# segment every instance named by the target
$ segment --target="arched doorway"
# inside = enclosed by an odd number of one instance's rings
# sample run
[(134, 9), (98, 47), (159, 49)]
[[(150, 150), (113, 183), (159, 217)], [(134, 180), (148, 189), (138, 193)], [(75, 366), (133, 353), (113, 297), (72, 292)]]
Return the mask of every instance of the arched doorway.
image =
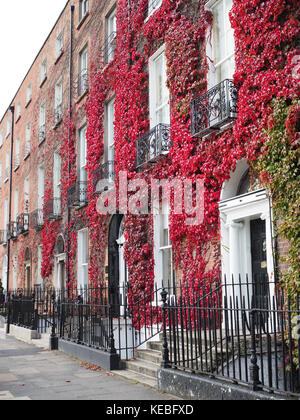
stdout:
[(25, 251), (24, 260), (24, 288), (25, 292), (30, 292), (31, 290), (32, 284), (32, 280), (31, 261), (31, 251), (28, 247)]
[(63, 290), (65, 289), (66, 279), (66, 264), (65, 243), (63, 238), (61, 234), (57, 239), (55, 249), (55, 270), (54, 274), (55, 280), (55, 288), (59, 290)]
[(113, 316), (117, 317), (121, 315), (120, 306), (124, 297), (120, 293), (120, 280), (124, 283), (125, 264), (124, 257), (124, 242), (125, 244), (124, 236), (122, 232), (123, 220), (123, 215), (117, 214), (112, 217), (109, 228), (108, 249), (108, 281), (110, 302), (112, 305)]
[(259, 183), (255, 175), (251, 177), (247, 161), (243, 159), (238, 163), (235, 171), (231, 173), (229, 181), (225, 182), (221, 195), (221, 201), (219, 205), (221, 224), (221, 239), (222, 273), (227, 279), (228, 283), (235, 283), (232, 287), (232, 297), (237, 297), (241, 295), (240, 280), (244, 285), (248, 278), (250, 284), (249, 289), (252, 296), (249, 305), (257, 304), (265, 306), (270, 296), (274, 291), (274, 263), (272, 221), (272, 212), (267, 192)]

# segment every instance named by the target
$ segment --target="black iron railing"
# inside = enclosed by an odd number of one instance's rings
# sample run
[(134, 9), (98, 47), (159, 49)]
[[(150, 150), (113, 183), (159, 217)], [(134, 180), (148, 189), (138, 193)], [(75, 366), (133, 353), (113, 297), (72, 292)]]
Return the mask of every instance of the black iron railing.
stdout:
[(112, 184), (115, 180), (115, 162), (113, 161), (108, 161), (105, 163), (100, 165), (93, 173), (93, 182), (94, 190), (97, 192), (102, 191), (102, 187), (103, 186), (98, 183), (104, 182), (104, 184)]
[(20, 215), (19, 215), (17, 219), (17, 231), (18, 235), (27, 233), (29, 229), (29, 215), (28, 213), (24, 213)]
[(7, 226), (7, 238), (8, 240), (13, 239), (11, 240), (16, 240), (18, 236), (18, 231), (17, 222), (10, 222)]
[[(164, 323), (164, 366), (170, 368), (230, 381), (243, 385), (248, 385), (254, 390), (264, 390), (269, 392), (295, 395), (300, 396), (300, 359), (299, 326), (300, 313), (299, 308), (299, 296), (292, 301), (273, 285), (269, 283), (266, 292), (265, 281), (259, 284), (246, 281), (229, 284), (225, 282), (219, 287), (209, 290), (199, 298), (190, 294), (181, 293), (169, 300), (166, 292), (164, 296), (163, 315)], [(258, 294), (254, 295), (254, 289)]]
[(104, 48), (104, 60), (105, 64), (107, 64), (111, 62), (114, 58), (115, 49), (116, 37), (116, 32), (113, 32), (106, 38)]
[(82, 181), (78, 181), (68, 188), (67, 193), (67, 198), (68, 206), (71, 207), (79, 207), (87, 203), (87, 182)]
[(54, 198), (47, 201), (44, 206), (44, 215), (45, 221), (54, 220), (56, 220), (60, 218), (61, 216), (62, 208), (61, 203), (61, 199), (59, 198)]
[(44, 218), (43, 209), (37, 209), (30, 214), (29, 220), (29, 224), (30, 228), (35, 230), (38, 231), (42, 229), (44, 225)]
[(138, 138), (136, 142), (136, 162), (137, 168), (143, 167), (146, 163), (155, 162), (159, 156), (168, 154), (172, 144), (170, 137), (170, 125), (166, 124), (159, 124), (154, 128), (147, 133)]
[(87, 69), (83, 69), (78, 76), (78, 97), (80, 97), (85, 93), (88, 91), (88, 71)]
[(238, 96), (237, 91), (232, 80), (226, 79), (211, 89), (205, 94), (194, 100), (191, 105), (191, 114), (192, 124), (191, 129), (193, 137), (200, 137), (205, 135), (214, 130), (218, 130), (230, 123), (236, 119), (238, 110), (237, 107), (237, 102)]

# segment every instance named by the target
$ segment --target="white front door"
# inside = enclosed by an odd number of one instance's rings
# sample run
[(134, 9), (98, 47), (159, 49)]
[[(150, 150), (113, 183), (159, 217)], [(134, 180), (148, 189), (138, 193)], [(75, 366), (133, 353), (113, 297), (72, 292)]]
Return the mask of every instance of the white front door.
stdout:
[(119, 238), (117, 241), (118, 247), (119, 245), (119, 285), (120, 307), (120, 314), (121, 316), (125, 315), (126, 307), (127, 303), (126, 298), (126, 288), (128, 280), (128, 271), (126, 263), (124, 256), (124, 252), (125, 238), (123, 230), (123, 222), (121, 225)]

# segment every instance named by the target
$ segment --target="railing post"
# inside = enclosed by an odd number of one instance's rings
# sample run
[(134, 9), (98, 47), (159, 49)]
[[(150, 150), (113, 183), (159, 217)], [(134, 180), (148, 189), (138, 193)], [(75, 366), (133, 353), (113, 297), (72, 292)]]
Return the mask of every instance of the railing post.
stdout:
[(10, 334), (10, 328), (11, 312), (11, 294), (9, 291), (7, 294), (7, 321), (6, 330), (6, 334)]
[(167, 336), (166, 316), (167, 306), (168, 308), (167, 302), (167, 298), (168, 294), (166, 290), (164, 288), (161, 294), (163, 304), (162, 308), (163, 320), (163, 344), (162, 357), (163, 361), (162, 362), (161, 367), (167, 369), (167, 368), (171, 368), (171, 364), (169, 358), (169, 354)]
[(109, 353), (112, 354), (116, 354), (115, 341), (114, 337), (113, 324), (113, 304), (110, 298), (109, 311), (109, 323), (110, 333), (108, 342), (109, 344)]
[(18, 296), (18, 326), (21, 326), (22, 324), (22, 298), (23, 296), (21, 291)]
[(31, 330), (33, 331), (37, 329), (36, 321), (35, 304), (35, 292), (32, 292), (31, 299)]
[(78, 316), (78, 329), (77, 340), (77, 344), (81, 344), (82, 338), (82, 308), (83, 300), (81, 296), (78, 296), (77, 300)]
[(256, 348), (256, 344), (255, 323), (256, 315), (257, 311), (253, 308), (250, 312), (250, 322), (251, 344), (251, 357), (250, 362), (251, 360), (250, 373), (250, 379), (252, 383), (252, 387), (254, 391), (256, 391), (260, 388), (259, 386), (261, 383), (259, 379), (259, 368), (257, 364), (258, 358), (257, 360)]
[(50, 349), (51, 351), (56, 350), (58, 350), (58, 338), (56, 334), (56, 321), (55, 317), (56, 301), (56, 294), (54, 290), (51, 297), (52, 307), (52, 324), (50, 340)]

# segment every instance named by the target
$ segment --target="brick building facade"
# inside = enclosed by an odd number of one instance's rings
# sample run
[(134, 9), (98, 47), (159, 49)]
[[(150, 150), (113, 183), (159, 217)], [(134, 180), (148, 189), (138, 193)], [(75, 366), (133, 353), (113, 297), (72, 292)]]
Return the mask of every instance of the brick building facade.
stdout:
[[(193, 1), (182, 7), (182, 20), (190, 19), (189, 29), (196, 27), (204, 13), (212, 15), (215, 23), (211, 23), (213, 42), (209, 41), (210, 31), (206, 29), (195, 35), (193, 53), (199, 48), (200, 54), (191, 65), (193, 82), (185, 85), (189, 89), (186, 97), (179, 82), (176, 88), (181, 104), (175, 96), (175, 88), (168, 90), (174, 75), (167, 67), (166, 55), (170, 64), (174, 46), (171, 41), (172, 35), (168, 31), (165, 42), (161, 42), (163, 29), (156, 39), (153, 21), (160, 18), (161, 1), (130, 3), (124, 13), (124, 2), (120, 2), (118, 13), (114, 1), (88, 1), (68, 2), (10, 104), (14, 106), (12, 171), (10, 176), (10, 150), (12, 139), (12, 113), (9, 108), (1, 120), (0, 129), (2, 141), (0, 160), (2, 167), (0, 222), (1, 233), (0, 261), (2, 282), (6, 285), (8, 243), (7, 234), (10, 239), (9, 288), (14, 289), (53, 284), (60, 288), (71, 281), (86, 286), (90, 280), (121, 282), (119, 270), (121, 246), (116, 247), (116, 241), (122, 238), (122, 219), (119, 214), (112, 218), (91, 220), (91, 199), (96, 181), (113, 179), (115, 171), (113, 162), (132, 173), (155, 174), (147, 165), (149, 161), (158, 162), (164, 168), (178, 164), (173, 154), (171, 160), (167, 156), (171, 149), (170, 122), (176, 128), (175, 106), (186, 110), (191, 100), (202, 91), (212, 92), (219, 85), (226, 96), (232, 91), (231, 80), (235, 72), (233, 30), (228, 19), (232, 1), (218, 2), (211, 0), (204, 5)], [(249, 165), (242, 159), (230, 176), (227, 172), (221, 207), (221, 227), (223, 244), (211, 236), (203, 253), (202, 275), (212, 272), (223, 257), (223, 272), (229, 275), (248, 274), (252, 267), (249, 241), (239, 266), (233, 263), (237, 256), (224, 254), (224, 248), (236, 249), (243, 240), (251, 236), (249, 222), (259, 215), (266, 223), (262, 229), (268, 231), (267, 239), (262, 239), (262, 247), (270, 249), (261, 262), (271, 278), (275, 270), (272, 219), (266, 194), (263, 209), (254, 207), (253, 211), (238, 218), (225, 209), (227, 200), (256, 191), (249, 188)], [(149, 218), (154, 242), (150, 245), (149, 260), (153, 269), (149, 275), (161, 287), (166, 282), (182, 276), (188, 277), (180, 263), (174, 267), (167, 209), (165, 219)], [(122, 98), (122, 90), (128, 88), (120, 70), (128, 57), (128, 71), (139, 65), (141, 55), (141, 66), (140, 93), (136, 107), (140, 109), (139, 125), (129, 120), (122, 139), (122, 118), (132, 118)], [(233, 109), (206, 128), (196, 121), (193, 134), (196, 139), (207, 138), (211, 132), (232, 130), (237, 113), (234, 95), (232, 101)], [(96, 131), (101, 132), (104, 148), (97, 163), (93, 158), (92, 139), (97, 135)], [(241, 234), (237, 234), (235, 220), (244, 218), (248, 227)], [(98, 234), (98, 241), (90, 236), (96, 221), (106, 226)], [(289, 252), (286, 243), (279, 239), (277, 249), (281, 258)], [(99, 106), (103, 107), (102, 117), (91, 112), (96, 95)], [(102, 92), (101, 78), (112, 84)], [(197, 259), (200, 245), (189, 251)], [(159, 244), (161, 232), (167, 233), (164, 244)], [(95, 127), (95, 117), (103, 118), (103, 123)], [(125, 260), (129, 260), (130, 248), (125, 246)], [(144, 31), (140, 16), (151, 29)], [(103, 244), (99, 238), (104, 231), (107, 237)], [(115, 230), (111, 237), (113, 250), (110, 246), (110, 228)], [(221, 50), (220, 36), (226, 41)], [(232, 223), (232, 230), (228, 233), (228, 223)], [(180, 36), (174, 29), (174, 40)], [(177, 148), (184, 150), (184, 145), (177, 144)], [(84, 110), (87, 99), (89, 111)], [(117, 118), (114, 111), (115, 105), (118, 109)], [(137, 151), (131, 146), (136, 141)], [(193, 148), (192, 154), (197, 154), (197, 148)], [(118, 133), (114, 138), (114, 125)], [(196, 275), (199, 266), (190, 276)], [(68, 174), (68, 183), (63, 178)]]

